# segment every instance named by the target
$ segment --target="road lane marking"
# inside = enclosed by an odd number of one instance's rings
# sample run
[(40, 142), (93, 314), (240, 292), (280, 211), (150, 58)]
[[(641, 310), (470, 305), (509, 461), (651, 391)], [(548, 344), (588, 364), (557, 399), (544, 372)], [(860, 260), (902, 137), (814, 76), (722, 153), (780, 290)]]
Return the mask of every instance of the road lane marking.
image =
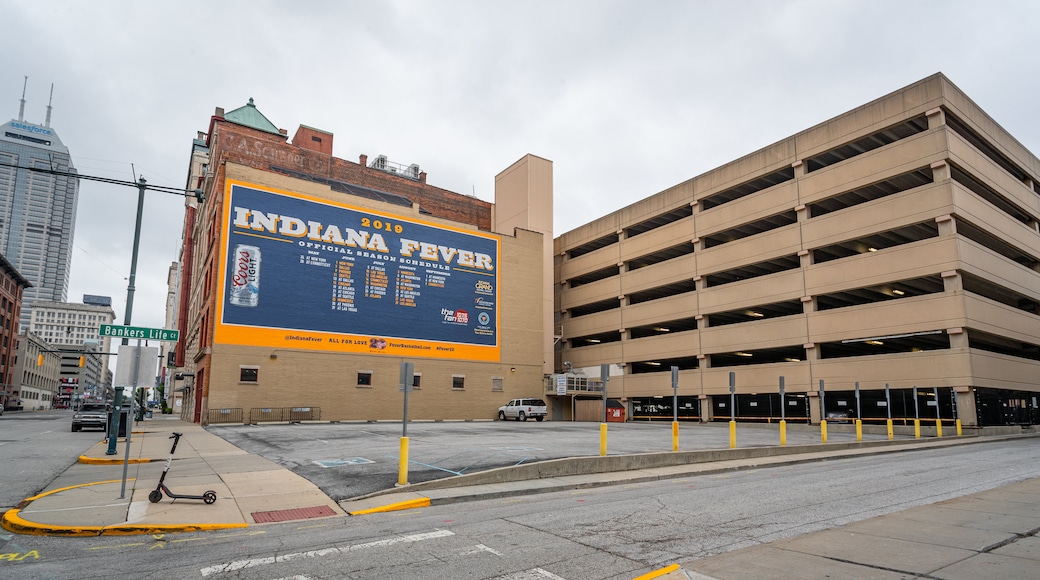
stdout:
[(542, 580), (546, 579), (553, 580), (566, 580), (566, 579), (540, 568), (535, 568), (533, 569), (527, 570), (507, 575), (496, 577), (496, 580)]
[(438, 530), (432, 532), (402, 536), (360, 544), (329, 548), (304, 552), (298, 552), (278, 556), (235, 561), (224, 564), (203, 568), (199, 571), (203, 577), (215, 574), (238, 571), (243, 569), (307, 558), (321, 557), (365, 549), (372, 548), (384, 547), (402, 543), (408, 543), (453, 536), (453, 532), (445, 530)]

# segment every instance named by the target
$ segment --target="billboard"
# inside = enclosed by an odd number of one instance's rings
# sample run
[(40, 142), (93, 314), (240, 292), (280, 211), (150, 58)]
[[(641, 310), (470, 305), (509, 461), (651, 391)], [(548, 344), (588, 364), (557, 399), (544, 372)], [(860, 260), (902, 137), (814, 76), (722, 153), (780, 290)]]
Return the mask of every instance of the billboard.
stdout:
[(228, 180), (224, 205), (217, 320), (214, 343), (340, 352), (491, 361), (499, 361), (499, 241), (496, 236), (357, 207), (297, 193)]

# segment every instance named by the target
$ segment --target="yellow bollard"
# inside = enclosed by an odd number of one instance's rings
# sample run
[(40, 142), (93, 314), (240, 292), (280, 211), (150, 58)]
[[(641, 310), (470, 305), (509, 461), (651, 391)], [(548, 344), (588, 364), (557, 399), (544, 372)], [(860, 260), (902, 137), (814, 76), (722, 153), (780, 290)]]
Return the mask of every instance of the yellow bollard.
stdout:
[(962, 426), (961, 421), (962, 420), (958, 419), (955, 422), (956, 428), (956, 432), (958, 437), (962, 436)]
[(862, 421), (858, 418), (855, 423), (856, 431), (856, 441), (862, 441)]
[(607, 453), (607, 423), (601, 423), (600, 428), (600, 456), (605, 456)]
[(679, 425), (677, 421), (672, 421), (672, 451), (674, 452), (679, 450)]
[(408, 449), (409, 441), (408, 437), (401, 437), (400, 442), (399, 476), (397, 486), (404, 486), (408, 485)]
[(736, 448), (736, 422), (731, 420), (729, 423), (730, 448)]
[(782, 420), (779, 422), (780, 430), (780, 445), (785, 447), (786, 443), (786, 420)]
[(920, 424), (920, 420), (915, 418), (914, 423), (914, 428), (915, 438), (919, 439), (921, 437)]
[(936, 419), (936, 425), (937, 435), (938, 439), (943, 437), (943, 432), (942, 423), (941, 419)]
[(821, 432), (821, 443), (827, 443), (827, 424), (826, 420), (821, 420), (820, 424)]
[(894, 440), (894, 433), (893, 422), (890, 418), (886, 421), (887, 429), (887, 436), (888, 440)]

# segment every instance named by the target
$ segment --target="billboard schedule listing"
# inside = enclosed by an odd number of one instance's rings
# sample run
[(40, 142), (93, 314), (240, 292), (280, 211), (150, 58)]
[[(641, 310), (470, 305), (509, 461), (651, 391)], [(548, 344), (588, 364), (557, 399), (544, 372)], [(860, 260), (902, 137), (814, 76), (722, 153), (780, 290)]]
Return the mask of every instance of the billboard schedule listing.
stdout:
[(222, 291), (215, 342), (275, 347), (462, 359), (499, 360), (499, 239), (493, 234), (457, 228), (412, 217), (385, 214), (299, 193), (277, 190), (228, 180), (224, 213), (225, 226), (222, 238)]

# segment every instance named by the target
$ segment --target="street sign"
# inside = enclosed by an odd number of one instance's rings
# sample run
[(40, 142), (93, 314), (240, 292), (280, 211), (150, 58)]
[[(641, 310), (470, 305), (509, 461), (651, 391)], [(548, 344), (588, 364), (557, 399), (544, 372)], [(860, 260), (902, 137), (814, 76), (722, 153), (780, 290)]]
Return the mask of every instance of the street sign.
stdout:
[(174, 329), (168, 329), (102, 324), (99, 329), (99, 335), (103, 337), (128, 338), (174, 342), (178, 341), (179, 337), (179, 331)]

